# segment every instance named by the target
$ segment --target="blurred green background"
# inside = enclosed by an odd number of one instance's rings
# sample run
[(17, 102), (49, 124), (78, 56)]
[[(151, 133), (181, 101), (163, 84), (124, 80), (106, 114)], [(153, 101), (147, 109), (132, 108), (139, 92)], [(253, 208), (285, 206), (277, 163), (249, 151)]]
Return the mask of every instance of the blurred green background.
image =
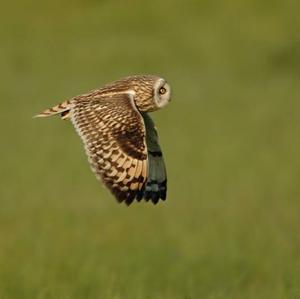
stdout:
[[(66, 1), (10, 1), (1, 6), (0, 49), (1, 79), (0, 122), (1, 126), (0, 253), (0, 298), (110, 298), (114, 299), (241, 298), (300, 298), (300, 151), (299, 93), (300, 65), (299, 4), (295, 1), (258, 0), (238, 1), (158, 1)], [(70, 123), (54, 118), (41, 120), (30, 118), (42, 110), (61, 101), (127, 75), (144, 73), (158, 74), (166, 78), (173, 88), (173, 101), (164, 109), (154, 114), (168, 169), (169, 187), (168, 201), (155, 206), (149, 203), (134, 204), (128, 208), (117, 203), (107, 190), (101, 187), (90, 170), (80, 141)]]

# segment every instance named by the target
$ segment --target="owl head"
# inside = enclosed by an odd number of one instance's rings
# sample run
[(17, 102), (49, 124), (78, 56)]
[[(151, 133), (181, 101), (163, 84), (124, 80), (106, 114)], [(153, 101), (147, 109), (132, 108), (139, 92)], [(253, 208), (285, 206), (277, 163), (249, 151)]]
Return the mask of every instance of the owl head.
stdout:
[(133, 97), (134, 102), (138, 110), (142, 112), (151, 112), (159, 109), (165, 106), (171, 99), (171, 90), (170, 86), (166, 81), (166, 80), (160, 77), (151, 75), (139, 75), (127, 77), (105, 86), (104, 88), (111, 92), (113, 90), (116, 92), (125, 92), (130, 93)]
[(133, 89), (135, 93), (134, 97), (135, 103), (138, 109), (143, 112), (151, 112), (159, 109), (165, 106), (170, 101), (171, 97), (171, 89), (169, 85), (165, 79), (155, 76), (148, 75), (150, 76), (136, 76), (137, 82), (133, 77)]

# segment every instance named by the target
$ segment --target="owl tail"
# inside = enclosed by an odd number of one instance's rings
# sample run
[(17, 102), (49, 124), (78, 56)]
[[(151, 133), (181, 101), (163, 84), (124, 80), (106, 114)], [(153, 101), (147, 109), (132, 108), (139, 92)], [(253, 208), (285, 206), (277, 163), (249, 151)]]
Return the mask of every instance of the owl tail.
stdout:
[(61, 114), (62, 119), (65, 119), (69, 117), (69, 112), (72, 106), (70, 100), (67, 100), (62, 103), (55, 106), (51, 108), (47, 109), (40, 113), (34, 116), (35, 118), (42, 117), (46, 117), (54, 115)]

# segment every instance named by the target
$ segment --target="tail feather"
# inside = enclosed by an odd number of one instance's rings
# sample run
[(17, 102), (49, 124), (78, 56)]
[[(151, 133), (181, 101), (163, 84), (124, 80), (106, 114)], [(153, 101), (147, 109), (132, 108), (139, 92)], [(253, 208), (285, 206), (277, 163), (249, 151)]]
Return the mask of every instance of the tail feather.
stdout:
[(35, 118), (46, 117), (58, 114), (61, 114), (71, 109), (71, 102), (72, 101), (68, 100), (61, 103), (51, 108), (45, 110), (38, 114), (34, 116)]

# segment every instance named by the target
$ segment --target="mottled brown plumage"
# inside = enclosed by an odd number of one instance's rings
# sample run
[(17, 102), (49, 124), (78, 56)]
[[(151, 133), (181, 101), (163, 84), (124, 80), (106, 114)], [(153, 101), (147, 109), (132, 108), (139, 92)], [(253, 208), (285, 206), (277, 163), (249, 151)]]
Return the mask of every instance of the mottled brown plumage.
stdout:
[(139, 201), (143, 198), (150, 200), (155, 204), (160, 199), (166, 200), (166, 176), (165, 167), (153, 122), (146, 112), (154, 111), (166, 105), (170, 99), (170, 88), (164, 79), (154, 76), (132, 76), (108, 84), (101, 88), (79, 96), (46, 110), (36, 117), (44, 117), (60, 113), (63, 119), (70, 118), (85, 146), (86, 151), (92, 169), (96, 175), (112, 192), (119, 202), (125, 201), (129, 205), (135, 198)]

